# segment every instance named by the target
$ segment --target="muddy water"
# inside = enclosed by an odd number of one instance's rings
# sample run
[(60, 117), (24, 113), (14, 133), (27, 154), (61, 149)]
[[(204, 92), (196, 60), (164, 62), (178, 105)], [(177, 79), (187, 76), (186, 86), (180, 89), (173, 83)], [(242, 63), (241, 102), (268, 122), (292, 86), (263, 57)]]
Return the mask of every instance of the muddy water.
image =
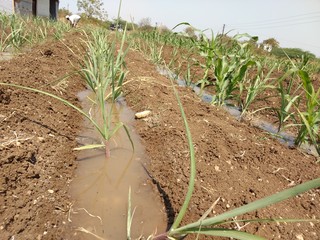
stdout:
[[(72, 183), (72, 196), (76, 200), (71, 212), (71, 220), (75, 227), (79, 228), (83, 228), (104, 239), (122, 240), (126, 238), (126, 220), (128, 205), (128, 195), (129, 187), (131, 187), (131, 200), (132, 210), (135, 209), (132, 226), (132, 237), (135, 239), (142, 235), (145, 236), (151, 235), (154, 231), (161, 232), (166, 230), (165, 212), (158, 193), (154, 192), (148, 182), (150, 182), (143, 166), (146, 161), (146, 156), (138, 136), (131, 127), (130, 134), (133, 141), (135, 150), (133, 151), (131, 144), (123, 128), (112, 138), (111, 145), (111, 159), (105, 159), (104, 149), (96, 150), (89, 150), (81, 151), (78, 158), (79, 166), (76, 173), (76, 177)], [(123, 102), (116, 105), (113, 122), (120, 120), (130, 127), (134, 118), (134, 114)], [(79, 136), (79, 142), (82, 144), (100, 143), (99, 137), (94, 129), (86, 122), (87, 129)], [(83, 239), (95, 239), (92, 234), (88, 233), (78, 232), (77, 235)], [(88, 110), (88, 101), (84, 104)], [(95, 110), (91, 110), (91, 115)]]

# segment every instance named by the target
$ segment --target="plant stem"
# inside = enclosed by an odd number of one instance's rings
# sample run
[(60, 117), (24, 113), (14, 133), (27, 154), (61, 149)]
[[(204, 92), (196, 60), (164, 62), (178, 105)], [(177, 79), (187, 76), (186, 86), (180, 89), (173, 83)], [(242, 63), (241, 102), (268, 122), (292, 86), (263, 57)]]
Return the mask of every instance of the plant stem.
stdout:
[(164, 233), (163, 233), (152, 238), (152, 240), (165, 240), (170, 239), (168, 237), (168, 233), (166, 232)]
[(109, 159), (111, 155), (110, 150), (110, 141), (109, 140), (105, 140), (105, 151), (106, 159)]

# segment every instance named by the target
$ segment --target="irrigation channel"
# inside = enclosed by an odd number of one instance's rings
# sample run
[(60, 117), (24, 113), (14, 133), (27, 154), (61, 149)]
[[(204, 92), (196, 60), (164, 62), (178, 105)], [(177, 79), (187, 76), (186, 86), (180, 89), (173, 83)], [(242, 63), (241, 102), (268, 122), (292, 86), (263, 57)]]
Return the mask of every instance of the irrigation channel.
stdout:
[[(276, 137), (281, 143), (285, 144), (290, 147), (294, 147), (295, 137), (291, 134), (287, 132), (283, 131), (278, 132), (278, 127), (273, 124), (261, 119), (254, 118), (250, 121), (252, 125), (261, 129)], [(190, 87), (197, 95), (201, 97), (202, 101), (211, 104), (213, 100), (213, 96), (205, 91), (201, 91), (201, 88), (193, 83), (188, 84), (186, 80), (182, 79), (166, 67), (162, 66), (157, 66), (157, 71), (162, 75), (172, 79), (176, 81), (179, 86)], [(234, 117), (239, 120), (241, 119), (241, 111), (237, 107), (230, 105), (226, 104), (222, 107)], [(319, 157), (315, 146), (307, 143), (301, 143), (300, 149), (309, 154)]]
[[(113, 121), (117, 122), (121, 121), (130, 128), (130, 135), (134, 143), (134, 151), (127, 135), (124, 129), (119, 130), (117, 134), (112, 137), (111, 144), (111, 159), (105, 159), (105, 149), (87, 150), (79, 151), (78, 161), (79, 163), (76, 172), (76, 176), (71, 185), (71, 194), (75, 201), (70, 214), (70, 219), (75, 227), (80, 231), (76, 234), (81, 235), (81, 239), (97, 239), (92, 236), (91, 232), (103, 239), (126, 239), (128, 199), (129, 186), (131, 189), (131, 205), (134, 212), (131, 230), (132, 238), (137, 239), (140, 235), (148, 236), (155, 232), (166, 231), (166, 221), (165, 210), (161, 202), (160, 196), (154, 191), (148, 182), (150, 180), (144, 167), (147, 158), (139, 138), (132, 127), (134, 119), (134, 114), (126, 105), (124, 101), (119, 101), (114, 108)], [(79, 144), (92, 144), (100, 143), (99, 135), (86, 119), (84, 130), (78, 137)], [(92, 104), (87, 97), (90, 91), (85, 91), (78, 94), (84, 109), (90, 111), (90, 114), (98, 114), (97, 109), (91, 108)], [(91, 233), (83, 233), (84, 229)]]

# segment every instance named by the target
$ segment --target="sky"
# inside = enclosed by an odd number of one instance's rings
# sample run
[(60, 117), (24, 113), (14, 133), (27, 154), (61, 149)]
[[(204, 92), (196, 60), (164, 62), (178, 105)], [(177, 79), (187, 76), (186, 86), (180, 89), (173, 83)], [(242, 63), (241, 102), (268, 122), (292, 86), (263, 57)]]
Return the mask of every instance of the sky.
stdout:
[[(232, 30), (229, 35), (240, 33), (247, 33), (251, 35), (259, 37), (259, 42), (272, 37), (279, 42), (281, 47), (296, 47), (313, 53), (320, 58), (320, 0), (217, 0), (122, 0), (121, 14), (121, 18), (130, 21), (137, 23), (144, 18), (150, 18), (153, 24), (164, 25), (171, 29), (179, 23), (183, 22), (187, 22), (199, 30), (212, 29), (215, 34), (222, 31), (225, 24), (225, 32)], [(108, 19), (116, 18), (120, 0), (102, 0), (104, 7), (108, 14)], [(77, 0), (60, 0), (60, 8), (64, 7), (68, 9), (73, 13), (79, 13), (76, 4)]]

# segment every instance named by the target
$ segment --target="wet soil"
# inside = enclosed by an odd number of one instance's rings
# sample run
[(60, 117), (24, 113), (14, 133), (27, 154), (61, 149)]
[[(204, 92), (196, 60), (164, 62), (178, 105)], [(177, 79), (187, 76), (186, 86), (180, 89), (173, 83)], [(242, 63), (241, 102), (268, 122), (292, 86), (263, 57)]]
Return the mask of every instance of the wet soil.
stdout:
[[(69, 188), (77, 165), (76, 154), (72, 149), (77, 145), (76, 137), (83, 119), (78, 114), (58, 101), (39, 94), (0, 86), (0, 172), (0, 233), (1, 239), (78, 239), (68, 217), (74, 200), (70, 197)], [(179, 92), (188, 120), (196, 152), (197, 172), (195, 191), (183, 224), (198, 220), (215, 201), (221, 198), (209, 216), (215, 215), (320, 176), (320, 169), (315, 157), (287, 147), (271, 136), (247, 123), (237, 121), (222, 109), (202, 102), (190, 89), (178, 87)], [(135, 111), (151, 110), (151, 115), (147, 118), (135, 121), (136, 132), (140, 135), (150, 161), (146, 167), (151, 177), (150, 183), (161, 195), (165, 205), (169, 225), (182, 205), (187, 188), (189, 172), (189, 157), (187, 141), (179, 109), (169, 80), (156, 71), (156, 67), (145, 59), (139, 52), (129, 51), (126, 60), (128, 70), (127, 81), (124, 91), (127, 104)], [(77, 95), (84, 87), (77, 75), (73, 75), (63, 81), (56, 81), (75, 71), (70, 61), (76, 64), (76, 58), (63, 44), (73, 47), (80, 37), (79, 33), (69, 33), (62, 42), (47, 42), (19, 55), (8, 61), (0, 61), (0, 71), (1, 81), (35, 87), (58, 94), (80, 106)], [(320, 189), (316, 189), (279, 204), (246, 215), (245, 218), (320, 218)], [(230, 227), (258, 234), (269, 239), (320, 239), (320, 223), (303, 222), (305, 223), (266, 224), (232, 225)], [(194, 235), (186, 239), (195, 239)]]

